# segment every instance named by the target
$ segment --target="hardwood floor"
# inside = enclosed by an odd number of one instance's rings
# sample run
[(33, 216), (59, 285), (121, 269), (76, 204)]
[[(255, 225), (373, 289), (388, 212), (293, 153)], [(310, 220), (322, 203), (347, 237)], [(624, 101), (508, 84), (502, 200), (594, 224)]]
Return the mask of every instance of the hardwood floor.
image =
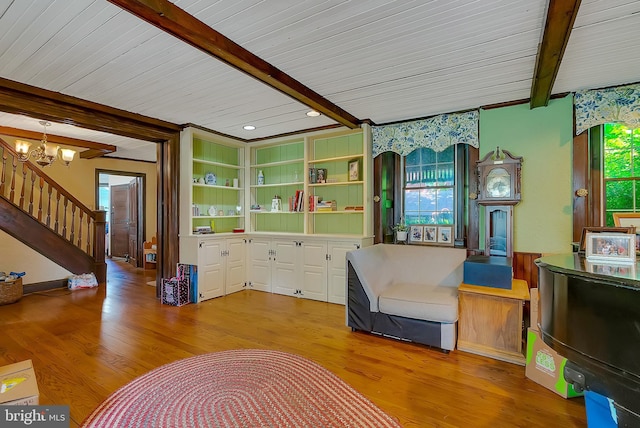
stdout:
[(587, 427), (583, 398), (564, 399), (525, 377), (524, 367), (458, 351), (447, 354), (426, 347), (351, 331), (345, 324), (345, 310), (343, 306), (254, 291), (244, 291), (220, 298), (177, 308), (163, 305), (155, 298), (155, 288), (146, 284), (156, 273), (133, 268), (122, 262), (108, 261), (108, 283), (106, 288), (71, 291), (61, 289), (24, 296), (18, 303), (0, 307), (0, 365), (32, 358), (40, 390), (40, 404), (70, 404), (72, 427), (76, 426), (107, 396), (136, 377), (160, 365), (194, 355), (236, 348), (254, 348), (273, 349), (300, 355), (317, 362), (337, 375), (406, 427)]

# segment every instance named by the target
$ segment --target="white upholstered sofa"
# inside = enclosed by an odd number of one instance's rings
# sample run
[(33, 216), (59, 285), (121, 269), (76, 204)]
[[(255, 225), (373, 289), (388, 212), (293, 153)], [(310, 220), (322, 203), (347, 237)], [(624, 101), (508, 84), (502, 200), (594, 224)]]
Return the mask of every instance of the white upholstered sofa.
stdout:
[(347, 253), (347, 324), (354, 330), (371, 332), (440, 348), (446, 352), (455, 349), (457, 334), (458, 306), (457, 289), (463, 279), (463, 264), (467, 255), (466, 249), (461, 248), (409, 245), (377, 244)]

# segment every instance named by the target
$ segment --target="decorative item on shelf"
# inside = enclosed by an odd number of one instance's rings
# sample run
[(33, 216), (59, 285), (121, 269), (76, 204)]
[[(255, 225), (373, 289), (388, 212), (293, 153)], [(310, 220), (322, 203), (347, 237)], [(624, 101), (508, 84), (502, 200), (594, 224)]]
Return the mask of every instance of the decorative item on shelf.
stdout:
[(423, 226), (419, 225), (412, 225), (410, 228), (409, 238), (410, 242), (423, 242), (423, 233), (424, 229)]
[(262, 211), (262, 207), (258, 204), (252, 204), (250, 207), (250, 211)]
[(218, 216), (224, 216), (224, 212), (221, 208), (218, 212)]
[(230, 180), (227, 178), (225, 182), (225, 187), (229, 187), (230, 185)]
[(275, 194), (273, 199), (272, 200), (271, 212), (278, 212), (282, 211), (282, 201), (280, 196), (276, 195)]
[(317, 171), (317, 180), (316, 182), (321, 184), (326, 183), (327, 177), (327, 169), (325, 168), (318, 168)]
[(205, 180), (204, 177), (201, 177), (198, 179), (198, 183), (201, 184), (205, 184)]
[(453, 245), (453, 227), (451, 226), (439, 226), (438, 229), (438, 238), (437, 236), (438, 243), (448, 245)]
[(360, 159), (354, 159), (348, 162), (348, 181), (359, 181), (361, 180), (360, 173)]
[(216, 185), (217, 183), (217, 175), (214, 173), (210, 172), (205, 174), (205, 183), (208, 185)]
[(227, 213), (228, 213), (228, 216), (234, 216), (236, 215), (236, 211), (233, 209), (229, 209)]
[(241, 213), (242, 207), (241, 205), (237, 205), (236, 208), (236, 215), (240, 215)]
[(317, 169), (313, 167), (310, 167), (309, 170), (309, 183), (312, 184), (316, 184), (317, 182)]
[(210, 206), (208, 210), (208, 215), (211, 216), (215, 216), (216, 214), (216, 208), (214, 206)]
[(425, 227), (424, 225), (423, 236), (423, 242), (429, 243), (433, 243), (437, 242), (437, 227), (435, 226), (426, 225)]
[(402, 218), (400, 223), (396, 224), (393, 228), (394, 233), (395, 231), (396, 242), (406, 242), (409, 228), (405, 223), (403, 218)]
[(196, 217), (200, 216), (200, 209), (196, 204), (192, 204), (192, 216)]
[(36, 163), (43, 167), (51, 165), (56, 159), (60, 159), (67, 167), (73, 159), (76, 151), (69, 149), (62, 149), (58, 146), (47, 142), (46, 128), (52, 124), (47, 121), (38, 121), (44, 128), (43, 135), (39, 146), (29, 152), (30, 143), (22, 140), (16, 140), (15, 144), (18, 155), (17, 159), (21, 162), (26, 162), (30, 156), (34, 158)]
[(233, 186), (234, 188), (238, 188), (239, 186), (239, 182), (238, 178), (233, 178)]
[(262, 170), (260, 170), (258, 171), (257, 184), (260, 185), (264, 185), (265, 183), (265, 178)]

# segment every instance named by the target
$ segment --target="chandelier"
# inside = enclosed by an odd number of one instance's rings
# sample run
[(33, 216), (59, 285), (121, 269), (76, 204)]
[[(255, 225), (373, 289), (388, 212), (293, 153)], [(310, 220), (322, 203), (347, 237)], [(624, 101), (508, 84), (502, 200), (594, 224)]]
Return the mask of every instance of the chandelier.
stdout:
[(18, 160), (25, 163), (30, 157), (34, 158), (36, 163), (43, 167), (51, 165), (56, 159), (60, 159), (67, 167), (73, 159), (76, 151), (69, 149), (60, 149), (60, 147), (54, 144), (48, 143), (46, 129), (51, 123), (47, 121), (38, 121), (44, 128), (43, 136), (39, 146), (33, 150), (29, 151), (31, 143), (23, 140), (16, 140), (15, 144), (18, 155)]

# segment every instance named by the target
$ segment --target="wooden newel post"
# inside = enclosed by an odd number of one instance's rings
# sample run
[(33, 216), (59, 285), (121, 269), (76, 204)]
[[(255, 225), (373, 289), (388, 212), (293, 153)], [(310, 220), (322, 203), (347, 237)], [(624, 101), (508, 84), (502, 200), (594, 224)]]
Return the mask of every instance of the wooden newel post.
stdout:
[(106, 284), (107, 267), (105, 261), (105, 246), (106, 224), (106, 211), (98, 210), (94, 211), (95, 217), (93, 239), (93, 255), (95, 262), (95, 267), (94, 271), (99, 284)]

